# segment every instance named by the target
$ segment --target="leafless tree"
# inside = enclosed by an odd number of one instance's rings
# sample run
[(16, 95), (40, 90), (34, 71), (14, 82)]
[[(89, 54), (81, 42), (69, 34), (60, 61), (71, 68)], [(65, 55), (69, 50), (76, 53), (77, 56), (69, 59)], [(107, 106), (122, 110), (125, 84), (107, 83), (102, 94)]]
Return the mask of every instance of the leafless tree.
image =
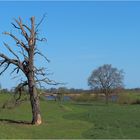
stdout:
[(39, 67), (35, 66), (34, 60), (36, 55), (39, 55), (45, 58), (45, 59), (48, 63), (49, 61), (41, 52), (37, 47), (37, 41), (46, 41), (46, 39), (44, 38), (39, 39), (38, 30), (39, 32), (38, 28), (42, 22), (44, 18), (44, 15), (43, 17), (39, 23), (37, 25), (35, 22), (35, 17), (31, 17), (30, 19), (30, 23), (32, 24), (28, 25), (23, 23), (21, 18), (13, 20), (16, 22), (12, 23), (12, 24), (14, 28), (18, 30), (18, 33), (19, 31), (21, 36), (19, 39), (19, 36), (14, 34), (10, 32), (4, 32), (4, 34), (10, 37), (14, 40), (15, 44), (15, 48), (16, 47), (21, 50), (17, 54), (13, 49), (13, 48), (8, 45), (8, 44), (4, 42), (4, 45), (13, 56), (13, 58), (7, 56), (6, 54), (0, 53), (0, 66), (1, 70), (0, 75), (6, 71), (9, 67), (10, 65), (14, 65), (15, 66), (12, 72), (10, 73), (12, 73), (16, 72), (17, 74), (21, 71), (26, 79), (28, 79), (24, 81), (18, 85), (19, 91), (25, 86), (28, 86), (32, 111), (32, 124), (40, 125), (42, 122), (41, 118), (39, 101), (39, 97), (37, 93), (36, 85), (39, 84), (40, 86), (41, 82), (44, 82), (48, 84), (57, 84), (56, 82), (51, 80), (46, 77), (46, 72), (44, 67)]
[(114, 68), (110, 65), (108, 64), (104, 64), (106, 65), (101, 66), (93, 71), (89, 78), (88, 79), (88, 85), (93, 89), (100, 91), (100, 92), (105, 94), (106, 99), (106, 103), (108, 103), (109, 95), (115, 90), (119, 88), (122, 88), (123, 86), (123, 77), (124, 79), (123, 71), (121, 70), (116, 69), (118, 68)]

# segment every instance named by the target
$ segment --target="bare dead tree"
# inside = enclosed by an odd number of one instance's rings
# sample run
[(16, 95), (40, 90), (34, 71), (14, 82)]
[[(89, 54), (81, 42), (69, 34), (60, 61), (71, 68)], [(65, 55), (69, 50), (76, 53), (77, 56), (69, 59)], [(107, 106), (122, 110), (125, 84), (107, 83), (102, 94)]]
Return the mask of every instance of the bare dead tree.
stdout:
[[(53, 85), (59, 84), (54, 81), (50, 80), (47, 76), (46, 78), (45, 68), (44, 67), (40, 68), (36, 67), (34, 63), (34, 59), (35, 55), (39, 55), (45, 58), (45, 59), (48, 63), (49, 61), (39, 50), (36, 45), (37, 41), (46, 41), (45, 37), (40, 39), (38, 36), (38, 28), (44, 18), (44, 15), (43, 17), (39, 23), (37, 24), (35, 24), (35, 17), (31, 17), (30, 19), (31, 25), (29, 26), (23, 23), (20, 17), (19, 17), (18, 21), (17, 19), (15, 19), (15, 23), (12, 23), (13, 27), (20, 31), (22, 38), (20, 38), (16, 35), (10, 32), (4, 32), (4, 34), (10, 37), (15, 41), (16, 47), (20, 48), (20, 53), (15, 53), (15, 52), (8, 44), (4, 42), (4, 45), (8, 50), (14, 57), (15, 58), (11, 58), (6, 55), (2, 53), (0, 53), (0, 68), (2, 68), (0, 75), (4, 73), (9, 67), (10, 65), (14, 65), (15, 67), (11, 73), (17, 72), (16, 73), (18, 74), (20, 70), (23, 73), (27, 80), (20, 84), (19, 86), (19, 90), (21, 90), (24, 86), (28, 86), (30, 98), (31, 105), (32, 111), (32, 124), (40, 125), (42, 122), (40, 111), (39, 98), (37, 92), (36, 86), (37, 84), (41, 85), (41, 82), (44, 82), (48, 84), (55, 84)], [(22, 59), (21, 61), (21, 57), (22, 55)]]
[(116, 90), (116, 89), (120, 89), (123, 88), (123, 77), (124, 79), (123, 71), (121, 70), (116, 69), (118, 68), (114, 68), (110, 65), (108, 64), (104, 64), (106, 65), (101, 66), (93, 71), (89, 78), (88, 79), (88, 85), (93, 89), (101, 93), (105, 94), (106, 100), (107, 105), (108, 103), (109, 95), (113, 92), (117, 91)]

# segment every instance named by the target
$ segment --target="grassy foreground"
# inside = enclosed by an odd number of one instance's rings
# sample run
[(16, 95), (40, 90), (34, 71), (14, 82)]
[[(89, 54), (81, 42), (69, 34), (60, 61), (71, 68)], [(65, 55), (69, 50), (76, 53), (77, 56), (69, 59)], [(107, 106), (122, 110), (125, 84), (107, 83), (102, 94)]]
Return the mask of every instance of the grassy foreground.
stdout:
[[(43, 124), (39, 126), (35, 126), (24, 124), (13, 123), (9, 121), (4, 121), (5, 119), (9, 120), (18, 121), (20, 120), (25, 121), (31, 121), (31, 111), (29, 102), (24, 103), (18, 107), (11, 109), (6, 109), (0, 110), (0, 138), (9, 138), (13, 139), (20, 138), (20, 139), (25, 138), (23, 139), (47, 138), (51, 139), (56, 138), (67, 139), (71, 139), (104, 138), (110, 139), (115, 138), (125, 138), (123, 139), (130, 138), (128, 139), (140, 138), (140, 105), (121, 105), (113, 104), (105, 105), (100, 103), (86, 104), (72, 103), (68, 102), (63, 104), (53, 101), (41, 101), (41, 109), (43, 120)], [(0, 106), (8, 97), (9, 99), (8, 95), (0, 95)]]

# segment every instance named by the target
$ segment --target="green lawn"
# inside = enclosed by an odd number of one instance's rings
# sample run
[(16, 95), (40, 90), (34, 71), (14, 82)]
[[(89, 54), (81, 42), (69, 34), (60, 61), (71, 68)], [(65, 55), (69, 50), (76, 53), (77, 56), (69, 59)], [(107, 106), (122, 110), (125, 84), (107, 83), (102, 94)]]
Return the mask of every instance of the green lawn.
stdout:
[[(140, 138), (140, 105), (122, 105), (112, 104), (106, 105), (102, 103), (83, 104), (66, 102), (62, 104), (54, 101), (41, 101), (41, 109), (43, 120), (43, 124), (39, 126), (35, 126), (24, 124), (20, 124), (12, 123), (5, 121), (1, 121), (4, 119), (8, 119), (18, 121), (20, 120), (25, 121), (31, 121), (31, 113), (30, 106), (29, 102), (24, 103), (18, 107), (11, 109), (6, 109), (0, 110), (0, 138), (9, 138), (13, 139), (18, 138), (32, 139), (39, 138), (47, 138), (51, 139), (56, 138), (67, 139), (72, 139), (105, 138), (109, 139), (116, 138), (130, 138), (128, 139), (136, 138)], [(0, 95), (0, 106), (8, 97), (9, 99), (8, 95)]]

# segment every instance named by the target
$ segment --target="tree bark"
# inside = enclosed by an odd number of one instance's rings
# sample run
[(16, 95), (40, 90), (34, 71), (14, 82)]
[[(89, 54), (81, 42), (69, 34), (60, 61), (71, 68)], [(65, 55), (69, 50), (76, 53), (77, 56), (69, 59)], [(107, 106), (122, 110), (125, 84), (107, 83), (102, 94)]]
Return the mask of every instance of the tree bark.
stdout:
[(42, 123), (40, 111), (40, 108), (39, 99), (35, 85), (34, 79), (29, 73), (29, 80), (28, 78), (29, 86), (29, 90), (30, 98), (32, 113), (32, 124), (39, 125)]
[(35, 76), (34, 69), (34, 63), (33, 59), (34, 57), (33, 52), (35, 51), (31, 50), (29, 52), (29, 61), (30, 59), (29, 64), (29, 68), (27, 76), (28, 78), (28, 85), (30, 97), (31, 106), (32, 110), (32, 124), (39, 125), (43, 122), (41, 120), (40, 109), (39, 98), (37, 93), (35, 80), (34, 77), (35, 77), (34, 74)]

